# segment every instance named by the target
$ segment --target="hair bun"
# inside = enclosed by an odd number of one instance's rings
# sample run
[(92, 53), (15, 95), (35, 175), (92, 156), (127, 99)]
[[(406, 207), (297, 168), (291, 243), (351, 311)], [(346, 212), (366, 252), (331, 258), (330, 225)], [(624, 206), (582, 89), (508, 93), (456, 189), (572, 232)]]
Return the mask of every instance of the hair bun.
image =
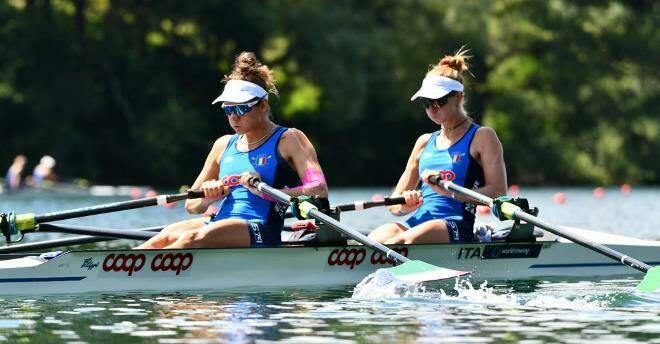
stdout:
[(446, 55), (435, 65), (433, 65), (427, 74), (432, 75), (444, 76), (458, 81), (463, 83), (463, 72), (469, 72), (469, 67), (467, 61), (472, 57), (466, 54), (470, 51), (462, 47), (453, 55)]
[(277, 95), (278, 93), (277, 89), (275, 85), (275, 80), (272, 72), (269, 67), (261, 63), (253, 52), (242, 52), (235, 58), (232, 72), (229, 76), (225, 76), (225, 80), (245, 80), (256, 84), (260, 86), (270, 93)]
[(462, 55), (447, 55), (440, 60), (439, 64), (442, 66), (446, 66), (459, 72), (463, 72), (468, 70), (468, 66), (466, 60), (466, 58)]

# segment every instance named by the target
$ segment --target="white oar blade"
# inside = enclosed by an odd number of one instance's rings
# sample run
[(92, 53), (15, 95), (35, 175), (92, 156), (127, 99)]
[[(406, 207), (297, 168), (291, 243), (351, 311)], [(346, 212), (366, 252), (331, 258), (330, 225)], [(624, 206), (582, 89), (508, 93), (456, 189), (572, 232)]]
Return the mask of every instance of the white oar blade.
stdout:
[(417, 283), (449, 279), (469, 274), (472, 272), (454, 270), (440, 267), (417, 260), (411, 260), (395, 267), (387, 269), (390, 273), (399, 279), (413, 283)]

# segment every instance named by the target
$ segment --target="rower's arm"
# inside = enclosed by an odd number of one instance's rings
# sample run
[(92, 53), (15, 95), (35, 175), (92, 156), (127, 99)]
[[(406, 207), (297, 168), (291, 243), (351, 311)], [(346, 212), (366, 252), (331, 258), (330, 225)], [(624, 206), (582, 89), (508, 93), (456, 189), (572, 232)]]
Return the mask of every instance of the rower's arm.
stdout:
[[(216, 141), (207, 157), (203, 167), (200, 173), (190, 189), (196, 190), (200, 188), (205, 181), (218, 179), (219, 170), (219, 161), (232, 135), (226, 135), (216, 140)], [(205, 212), (211, 203), (204, 198), (200, 199), (190, 199), (186, 201), (185, 206), (188, 213), (195, 214), (200, 214)]]
[[(418, 170), (420, 156), (431, 136), (431, 134), (422, 134), (417, 140), (407, 162), (405, 169), (398, 182), (391, 196), (389, 197), (401, 197), (404, 191), (416, 189), (420, 178)], [(388, 206), (388, 209), (392, 214), (400, 216), (404, 215), (408, 213), (403, 211), (404, 205), (394, 205), (392, 206)]]
[(312, 144), (303, 132), (294, 128), (289, 128), (283, 135), (280, 141), (279, 148), (282, 155), (286, 160), (290, 161), (297, 174), (302, 182), (301, 186), (289, 189), (281, 190), (292, 196), (298, 196), (302, 195), (328, 197), (328, 187), (315, 150)]
[[(475, 191), (492, 198), (496, 198), (507, 194), (507, 182), (505, 162), (504, 162), (502, 145), (495, 131), (489, 127), (481, 127), (475, 134), (474, 140), (476, 157), (483, 169), (485, 180), (485, 185)], [(461, 201), (470, 201), (470, 199), (460, 197)]]

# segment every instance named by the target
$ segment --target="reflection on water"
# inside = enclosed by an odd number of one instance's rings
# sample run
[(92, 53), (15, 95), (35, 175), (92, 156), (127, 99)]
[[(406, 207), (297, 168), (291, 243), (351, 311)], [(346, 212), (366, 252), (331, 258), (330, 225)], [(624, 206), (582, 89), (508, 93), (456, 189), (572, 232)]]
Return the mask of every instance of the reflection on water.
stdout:
[(219, 342), (243, 343), (258, 340), (275, 340), (289, 342), (433, 342), (463, 342), (470, 338), (483, 342), (534, 340), (542, 342), (573, 341), (610, 341), (647, 342), (660, 337), (660, 296), (651, 294), (638, 295), (630, 291), (633, 287), (614, 281), (571, 283), (539, 281), (534, 288), (511, 286), (488, 286), (474, 287), (464, 281), (449, 292), (438, 290), (417, 291), (414, 295), (374, 300), (355, 300), (350, 297), (351, 286), (333, 289), (257, 290), (199, 294), (176, 293), (170, 294), (146, 294), (136, 293), (117, 295), (86, 294), (39, 299), (4, 299), (0, 311), (0, 335), (10, 341), (29, 339), (33, 341), (74, 341), (93, 342), (101, 338), (105, 341), (126, 343), (152, 339), (162, 343)]
[[(360, 298), (352, 298), (355, 285), (328, 289), (301, 289), (237, 290), (208, 293), (161, 293), (89, 294), (23, 298), (19, 296), (0, 299), (0, 340), (11, 342), (82, 342), (135, 343), (139, 342), (168, 343), (197, 343), (220, 342), (243, 343), (277, 341), (296, 343), (414, 342), (547, 343), (565, 342), (586, 343), (619, 342), (660, 343), (660, 293), (641, 294), (634, 291), (635, 279), (588, 280), (577, 278), (568, 279), (508, 281), (504, 279), (474, 286), (464, 281), (454, 286), (450, 283), (430, 284), (400, 293), (379, 291)], [(595, 200), (588, 189), (571, 189), (565, 206), (555, 205), (550, 202), (553, 189), (523, 190), (548, 221), (597, 229), (640, 238), (660, 238), (656, 228), (660, 220), (660, 194), (656, 189), (636, 190), (627, 198), (609, 192), (603, 200)], [(79, 224), (128, 228), (149, 226), (172, 222), (185, 217), (180, 206), (173, 211), (156, 207), (68, 221)], [(34, 212), (39, 213), (121, 200), (63, 196), (36, 197), (0, 195), (0, 211)], [(343, 222), (365, 230), (395, 219), (380, 208), (361, 213), (344, 213)], [(370, 198), (375, 193), (387, 194), (386, 189), (351, 189), (334, 191), (331, 202), (338, 203)], [(111, 241), (93, 247), (130, 246), (130, 241)], [(35, 234), (30, 240), (42, 239), (53, 234)]]

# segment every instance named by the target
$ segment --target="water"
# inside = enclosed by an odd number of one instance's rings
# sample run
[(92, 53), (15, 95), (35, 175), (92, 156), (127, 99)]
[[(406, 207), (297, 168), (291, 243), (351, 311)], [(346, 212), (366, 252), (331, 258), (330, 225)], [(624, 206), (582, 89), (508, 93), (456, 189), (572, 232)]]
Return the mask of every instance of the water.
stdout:
[[(0, 340), (11, 342), (114, 342), (191, 343), (228, 342), (245, 343), (278, 341), (296, 343), (412, 342), (543, 343), (592, 343), (597, 342), (638, 343), (660, 343), (660, 293), (638, 293), (633, 290), (637, 280), (625, 279), (590, 280), (586, 279), (545, 280), (496, 282), (473, 286), (465, 282), (444, 290), (432, 287), (409, 290), (402, 294), (387, 294), (356, 298), (352, 297), (355, 286), (339, 286), (329, 289), (258, 289), (209, 292), (91, 294), (62, 295), (41, 297), (4, 297), (0, 299)], [(594, 199), (590, 189), (522, 189), (532, 204), (541, 207), (540, 216), (552, 223), (577, 226), (645, 239), (660, 239), (660, 189), (634, 189), (630, 196), (624, 197), (614, 189), (607, 190), (604, 199)], [(0, 211), (33, 212), (40, 213), (120, 200), (120, 198), (98, 198), (42, 194), (0, 195)], [(119, 228), (133, 228), (163, 224), (187, 217), (180, 206), (172, 210), (155, 207), (66, 221), (70, 223)], [(378, 208), (359, 213), (344, 213), (341, 221), (358, 228), (367, 229), (396, 218)], [(346, 189), (334, 191), (331, 198), (333, 204), (361, 199), (370, 199), (373, 194), (388, 194), (388, 189)], [(562, 205), (553, 204), (552, 196), (556, 190), (565, 192), (568, 200)], [(42, 240), (58, 234), (29, 234), (26, 240)], [(136, 242), (114, 241), (109, 245), (127, 247)], [(496, 221), (490, 216), (481, 216), (480, 221)]]

